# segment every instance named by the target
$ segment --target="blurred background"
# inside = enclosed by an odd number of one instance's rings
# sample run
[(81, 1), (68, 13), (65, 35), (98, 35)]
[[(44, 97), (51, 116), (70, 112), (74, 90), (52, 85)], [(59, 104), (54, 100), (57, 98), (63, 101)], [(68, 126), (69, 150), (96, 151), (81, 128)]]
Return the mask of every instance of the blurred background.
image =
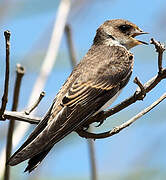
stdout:
[[(165, 156), (166, 148), (165, 136), (166, 128), (166, 100), (158, 106), (140, 119), (136, 121), (133, 125), (114, 136), (109, 138), (95, 141), (96, 160), (97, 164), (98, 179), (103, 180), (107, 180), (111, 179), (116, 180), (162, 180), (166, 179), (166, 160)], [(16, 64), (20, 63), (26, 68), (26, 74), (23, 78), (20, 97), (19, 110), (25, 109), (34, 84), (47, 51), (53, 27), (60, 1), (56, 0), (43, 1), (37, 0), (0, 0), (0, 65), (1, 69), (0, 74), (0, 89), (1, 96), (4, 81), (5, 53), (5, 43), (3, 34), (6, 29), (11, 30), (11, 66), (9, 99), (8, 110), (10, 110), (11, 106), (15, 74)], [(78, 63), (90, 47), (97, 29), (105, 20), (119, 18), (127, 19), (136, 24), (142, 29), (151, 34), (142, 36), (142, 40), (149, 42), (152, 37), (162, 42), (166, 42), (166, 0), (148, 1), (141, 0), (137, 1), (129, 0), (73, 0), (68, 14), (67, 23), (71, 25), (75, 50)], [(63, 180), (90, 180), (90, 173), (89, 152), (86, 139), (81, 138), (75, 133), (73, 133), (55, 146), (42, 163), (33, 173), (29, 174), (23, 173), (27, 162), (21, 164), (12, 168), (11, 173), (12, 180), (34, 180), (45, 179), (50, 180), (54, 179)], [(70, 73), (72, 69), (66, 41), (66, 37), (64, 33), (60, 46), (56, 62), (43, 91), (47, 92), (45, 97), (37, 108), (37, 116), (42, 116), (46, 113), (59, 89)], [(139, 46), (131, 50), (135, 56), (134, 72), (129, 83), (120, 96), (116, 101), (114, 105), (131, 95), (137, 87), (133, 82), (134, 77), (138, 76), (143, 83), (152, 77), (157, 73), (157, 55), (152, 45), (147, 46)], [(102, 132), (118, 125), (127, 120), (149, 105), (162, 95), (166, 90), (166, 81), (163, 81), (151, 92), (147, 96), (143, 101), (135, 103), (130, 107), (113, 116), (106, 121), (102, 127), (93, 129), (97, 132)], [(0, 121), (0, 151), (4, 148), (6, 141), (6, 136), (8, 120), (4, 122)], [(31, 129), (26, 133), (24, 139), (18, 144), (17, 148), (21, 145), (27, 136), (35, 126), (31, 124)], [(164, 66), (166, 64), (164, 58)], [(0, 165), (5, 162), (0, 162)]]

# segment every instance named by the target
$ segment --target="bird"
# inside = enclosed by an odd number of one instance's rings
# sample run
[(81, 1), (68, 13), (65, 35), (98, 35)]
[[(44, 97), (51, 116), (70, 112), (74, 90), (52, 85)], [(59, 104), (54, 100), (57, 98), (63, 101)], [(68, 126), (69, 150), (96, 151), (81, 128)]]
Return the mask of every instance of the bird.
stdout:
[(134, 56), (130, 51), (130, 49), (138, 45), (145, 44), (149, 44), (145, 42), (137, 39), (134, 37), (147, 33), (142, 30), (136, 25), (128, 20), (120, 19), (112, 19), (104, 22), (97, 30), (92, 45), (86, 54), (73, 70), (55, 97), (51, 106), (46, 114), (27, 139), (23, 144), (10, 158), (7, 164), (13, 166), (18, 164), (26, 160), (29, 160), (25, 171), (31, 172), (39, 165), (56, 143), (60, 141), (69, 134), (85, 124), (89, 118), (99, 113), (111, 105), (119, 95), (122, 90), (127, 84), (132, 74), (134, 61)]

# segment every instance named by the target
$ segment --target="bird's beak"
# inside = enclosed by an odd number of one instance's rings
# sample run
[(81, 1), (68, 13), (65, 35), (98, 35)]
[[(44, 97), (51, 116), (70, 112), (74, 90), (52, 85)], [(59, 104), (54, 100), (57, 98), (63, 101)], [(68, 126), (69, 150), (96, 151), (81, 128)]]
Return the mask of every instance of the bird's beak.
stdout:
[(148, 43), (140, 40), (135, 39), (135, 37), (143, 34), (150, 34), (146, 32), (144, 32), (140, 29), (136, 29), (135, 32), (134, 30), (131, 36), (134, 41), (133, 43), (136, 45), (138, 45), (143, 44), (148, 45)]

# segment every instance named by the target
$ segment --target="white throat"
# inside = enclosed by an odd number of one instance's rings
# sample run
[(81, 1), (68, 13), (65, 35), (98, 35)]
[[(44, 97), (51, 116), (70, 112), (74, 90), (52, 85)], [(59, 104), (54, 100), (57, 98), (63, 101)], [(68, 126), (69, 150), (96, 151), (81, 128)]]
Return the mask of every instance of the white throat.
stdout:
[(123, 45), (118, 41), (114, 39), (109, 39), (105, 41), (105, 44), (109, 46), (119, 46), (124, 48), (128, 50), (130, 49), (124, 45)]

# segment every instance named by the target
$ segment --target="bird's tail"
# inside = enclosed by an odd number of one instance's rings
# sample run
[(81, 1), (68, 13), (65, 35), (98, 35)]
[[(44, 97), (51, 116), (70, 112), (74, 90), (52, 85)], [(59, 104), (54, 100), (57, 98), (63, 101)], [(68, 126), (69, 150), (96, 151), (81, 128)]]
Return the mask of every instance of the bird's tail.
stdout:
[(45, 150), (34, 156), (28, 161), (28, 165), (25, 170), (24, 172), (27, 172), (28, 170), (29, 173), (33, 171), (41, 162), (46, 156), (49, 152), (51, 150), (52, 146), (50, 147), (46, 150)]
[[(36, 127), (29, 137), (28, 138), (23, 144), (10, 158), (7, 163), (7, 164), (12, 166), (17, 164), (29, 158), (24, 158), (26, 157), (26, 152), (24, 157), (24, 155), (19, 156), (21, 155), (25, 148), (30, 145), (45, 128), (47, 125), (50, 115), (50, 111), (48, 111), (44, 118), (40, 122)], [(34, 148), (35, 149), (28, 154), (30, 154), (29, 157), (30, 158), (32, 158), (32, 162), (31, 160), (28, 166), (31, 167), (33, 167), (33, 169), (41, 162), (50, 150), (53, 147), (49, 146), (48, 148), (42, 149), (41, 148), (41, 152), (39, 147), (38, 151), (40, 151), (33, 156), (33, 154), (36, 149)], [(36, 159), (32, 157), (37, 157), (37, 159), (35, 160)], [(29, 169), (28, 167), (27, 171)]]

